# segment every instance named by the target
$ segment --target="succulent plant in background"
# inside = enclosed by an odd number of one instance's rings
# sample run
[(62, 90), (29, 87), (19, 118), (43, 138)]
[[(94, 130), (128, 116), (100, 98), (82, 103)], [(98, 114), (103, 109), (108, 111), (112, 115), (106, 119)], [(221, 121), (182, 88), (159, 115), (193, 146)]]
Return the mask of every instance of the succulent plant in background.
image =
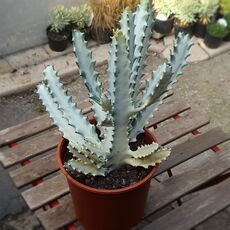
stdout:
[(68, 9), (63, 5), (57, 5), (57, 6), (53, 8), (49, 14), (49, 23), (51, 27), (51, 29), (50, 30), (57, 33), (65, 30), (65, 28), (69, 25), (70, 19), (70, 15)]
[(162, 101), (167, 96), (167, 92), (177, 80), (177, 78), (181, 73), (182, 68), (186, 65), (186, 59), (189, 55), (189, 50), (191, 46), (189, 36), (181, 34), (178, 35), (169, 59), (150, 74), (149, 78), (146, 82), (146, 87), (144, 91), (140, 93), (139, 88), (144, 72), (145, 63), (150, 42), (152, 23), (152, 13), (147, 1), (142, 1), (134, 15), (128, 8), (123, 14), (120, 23), (121, 30), (116, 30), (113, 36), (109, 60), (108, 61), (108, 93), (104, 92), (99, 79), (99, 75), (95, 69), (95, 61), (92, 60), (92, 53), (87, 47), (81, 32), (73, 32), (73, 43), (76, 60), (80, 73), (83, 78), (88, 91), (90, 100), (96, 121), (95, 125), (90, 124), (79, 108), (75, 104), (62, 85), (56, 71), (49, 65), (44, 71), (44, 82), (38, 86), (39, 96), (54, 122), (59, 128), (65, 138), (69, 140), (68, 150), (73, 154), (73, 158), (64, 164), (68, 170), (74, 169), (85, 174), (100, 175), (105, 175), (124, 164), (128, 164), (134, 166), (141, 166), (147, 168), (166, 159), (170, 155), (170, 150), (155, 143), (139, 147), (136, 151), (131, 151), (128, 143), (136, 139), (137, 135), (144, 132), (144, 126)]
[(200, 23), (206, 25), (214, 16), (219, 6), (219, 0), (199, 0), (199, 10), (198, 14), (199, 20)]
[(85, 4), (78, 7), (71, 7), (69, 11), (70, 13), (70, 20), (73, 31), (75, 29), (80, 31), (82, 32), (86, 32), (87, 28), (91, 25), (93, 14), (92, 16), (92, 11), (88, 4)]
[(175, 33), (178, 34), (178, 32), (185, 32), (190, 34), (191, 36), (193, 33), (193, 24), (196, 20), (197, 13), (199, 12), (199, 1), (197, 0), (171, 0), (170, 2), (169, 0), (170, 6), (171, 8), (175, 18)]
[(153, 5), (153, 9), (155, 12), (155, 17), (154, 30), (159, 33), (164, 34), (169, 34), (173, 27), (174, 18), (172, 17), (172, 13), (169, 2), (171, 0), (153, 0), (152, 5)]
[(230, 1), (228, 0), (219, 0), (220, 7), (223, 14), (225, 15), (229, 13), (230, 13)]
[(159, 15), (163, 15), (167, 18), (166, 19), (170, 17), (172, 15), (172, 11), (170, 7), (169, 0), (153, 0), (153, 8), (156, 12)]
[(62, 51), (66, 48), (70, 31), (69, 32), (70, 17), (69, 10), (62, 5), (57, 5), (57, 6), (53, 8), (49, 14), (49, 25), (47, 29), (47, 35), (50, 48), (55, 51)]
[(219, 0), (199, 0), (199, 5), (198, 20), (195, 25), (194, 30), (194, 35), (197, 37), (204, 38), (206, 33), (206, 27), (209, 21), (214, 18), (215, 15), (219, 6)]

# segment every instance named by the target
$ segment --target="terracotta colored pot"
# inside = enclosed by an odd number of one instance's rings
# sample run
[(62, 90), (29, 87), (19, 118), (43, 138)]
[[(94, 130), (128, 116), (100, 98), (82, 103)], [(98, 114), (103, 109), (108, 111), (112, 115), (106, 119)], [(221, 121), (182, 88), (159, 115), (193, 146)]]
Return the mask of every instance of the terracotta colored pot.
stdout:
[[(127, 187), (119, 189), (111, 190), (96, 189), (82, 184), (71, 177), (66, 171), (63, 166), (63, 160), (68, 150), (67, 148), (68, 140), (62, 139), (58, 145), (57, 156), (58, 164), (62, 172), (66, 177), (68, 182), (73, 202), (77, 218), (86, 230), (127, 230), (138, 223), (142, 218), (149, 189), (151, 180), (157, 169), (157, 167), (153, 167), (149, 174), (143, 179), (137, 183)], [(144, 137), (146, 144), (149, 144), (156, 140), (151, 132), (150, 133), (146, 128)]]

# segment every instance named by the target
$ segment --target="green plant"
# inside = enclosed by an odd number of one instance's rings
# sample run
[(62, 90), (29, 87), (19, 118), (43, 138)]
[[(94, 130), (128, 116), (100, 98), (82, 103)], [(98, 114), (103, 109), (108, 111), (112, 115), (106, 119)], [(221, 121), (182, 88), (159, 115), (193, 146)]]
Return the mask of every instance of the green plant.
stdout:
[(81, 31), (84, 31), (84, 29), (90, 26), (92, 19), (92, 11), (90, 7), (86, 4), (85, 4), (78, 7), (71, 7), (69, 13), (70, 11), (70, 21), (74, 29), (77, 29)]
[(51, 31), (57, 32), (57, 33), (64, 30), (69, 24), (70, 20), (70, 17), (69, 10), (62, 5), (57, 5), (57, 6), (53, 8), (49, 14), (49, 23), (51, 27)]
[(162, 14), (166, 16), (167, 17), (171, 16), (172, 14), (171, 8), (170, 7), (169, 0), (153, 0), (153, 8), (158, 14)]
[(177, 24), (178, 24), (182, 26), (186, 26), (196, 21), (196, 16), (199, 11), (199, 4), (198, 0), (171, 0), (170, 2), (169, 0), (170, 7), (176, 19)]
[(96, 30), (101, 29), (103, 30), (110, 29), (110, 30), (114, 29), (117, 25), (120, 15), (120, 8), (117, 0), (89, 0), (89, 4), (92, 10), (93, 14), (93, 18), (91, 27)]
[(136, 151), (131, 151), (129, 147), (129, 142), (134, 141), (137, 135), (144, 132), (143, 128), (146, 123), (158, 106), (167, 95), (167, 92), (177, 80), (177, 78), (181, 73), (182, 68), (186, 65), (186, 59), (189, 55), (189, 50), (191, 46), (191, 42), (189, 36), (180, 33), (176, 40), (169, 59), (150, 74), (149, 78), (146, 82), (146, 89), (142, 92), (139, 91), (139, 86), (142, 79), (150, 41), (152, 28), (152, 11), (148, 0), (142, 0), (135, 13), (133, 13), (127, 9), (123, 14), (120, 23), (121, 29), (114, 32), (108, 65), (108, 94), (104, 93), (98, 78), (99, 74), (95, 70), (95, 63), (92, 59), (92, 52), (87, 48), (86, 43), (83, 38), (83, 34), (79, 32), (73, 32), (73, 38), (74, 50), (76, 57), (76, 61), (89, 93), (90, 100), (96, 121), (96, 125), (91, 125), (81, 111), (75, 104), (65, 90), (60, 82), (56, 72), (51, 65), (44, 69), (44, 82), (38, 86), (38, 93), (51, 117), (59, 128), (65, 138), (69, 140), (69, 144), (68, 148), (74, 157), (65, 164), (66, 169), (74, 169), (85, 174), (100, 175), (106, 175), (114, 169), (125, 163), (134, 166), (141, 166), (146, 168), (162, 161), (170, 154), (170, 150), (160, 146), (156, 143), (139, 147)]
[(209, 34), (215, 37), (223, 38), (224, 37), (228, 34), (228, 32), (226, 28), (227, 27), (225, 27), (217, 22), (211, 22), (213, 23), (209, 23), (207, 26), (207, 30)]
[(225, 14), (226, 14), (230, 13), (230, 1), (228, 0), (219, 0), (220, 2), (220, 6), (224, 13)]
[(215, 14), (219, 6), (219, 0), (199, 0), (199, 13), (198, 11), (199, 20), (202, 24), (206, 25)]
[(230, 33), (230, 13), (229, 13), (225, 15), (224, 18), (227, 22), (227, 29)]

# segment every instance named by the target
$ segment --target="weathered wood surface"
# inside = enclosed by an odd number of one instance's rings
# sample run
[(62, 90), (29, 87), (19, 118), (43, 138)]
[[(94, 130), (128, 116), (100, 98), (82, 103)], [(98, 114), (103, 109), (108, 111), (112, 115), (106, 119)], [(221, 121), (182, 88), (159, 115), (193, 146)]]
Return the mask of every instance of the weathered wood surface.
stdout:
[[(50, 188), (53, 191), (49, 191), (49, 186), (48, 185), (49, 183), (53, 185), (52, 181), (52, 177), (50, 180), (44, 181), (42, 185), (39, 185), (34, 188), (28, 189), (25, 194), (24, 192), (22, 193), (24, 198), (31, 209), (35, 209), (43, 205), (48, 201), (46, 200), (51, 201), (56, 195), (56, 197), (60, 196), (60, 190), (65, 191), (65, 188), (66, 184), (60, 185), (62, 187), (56, 187), (56, 191), (55, 193), (55, 188)], [(196, 123), (187, 126), (186, 128), (178, 128), (177, 132), (174, 131), (175, 125), (168, 126), (172, 128), (167, 130), (169, 131), (165, 133), (164, 128), (163, 130), (162, 128), (163, 132), (161, 135), (160, 129), (155, 131), (158, 131), (156, 137), (160, 144), (165, 144), (161, 142), (161, 138), (162, 139), (167, 143), (171, 141), (169, 140), (174, 140), (173, 135), (174, 134), (178, 136), (182, 136), (188, 132), (189, 129), (191, 131), (197, 128), (202, 124), (206, 124), (207, 120), (201, 116), (199, 115), (201, 117), (197, 118), (199, 119), (193, 118), (196, 119)], [(185, 118), (183, 117), (177, 121), (178, 120), (173, 120), (169, 123), (174, 124), (174, 122), (177, 122), (177, 125), (180, 127), (180, 123), (184, 124), (183, 119)], [(42, 192), (44, 184), (48, 184), (46, 186), (46, 190), (44, 193)], [(191, 116), (189, 116), (189, 120), (192, 120)], [(187, 120), (188, 116), (184, 116)], [(198, 116), (198, 113), (194, 113), (197, 115)], [(191, 114), (195, 114), (193, 113), (191, 112)], [(199, 121), (201, 118), (201, 122)], [(60, 178), (62, 177), (60, 174)], [(42, 194), (43, 196), (39, 195)]]
[[(171, 168), (208, 149), (219, 144), (220, 144), (229, 139), (229, 138), (219, 127), (214, 129), (208, 131), (208, 132), (195, 137), (181, 144), (177, 145), (172, 148), (172, 152), (169, 158), (165, 161), (160, 164), (157, 173), (157, 175), (165, 171), (169, 168)], [(56, 160), (55, 150), (53, 150), (53, 153), (48, 155), (35, 161), (30, 164), (10, 172), (10, 175), (14, 182), (17, 187), (21, 187), (34, 181), (53, 172), (59, 170), (57, 165)]]
[(49, 174), (58, 170), (59, 169), (56, 158), (56, 149), (54, 149), (48, 155), (38, 159), (25, 166), (12, 171), (9, 174), (16, 186), (17, 187), (19, 188), (23, 186), (33, 182), (37, 179), (41, 178)]
[(189, 139), (186, 141), (173, 147), (172, 150), (171, 155), (166, 159), (168, 160), (163, 162), (159, 165), (156, 176), (157, 175), (158, 175), (170, 168), (174, 167), (179, 164), (201, 153), (228, 140), (229, 140), (229, 136), (221, 130), (222, 129), (218, 127), (210, 130), (205, 133), (199, 135)]
[[(53, 148), (57, 146), (60, 136), (58, 133), (57, 128), (53, 128), (45, 131), (37, 136), (32, 136), (29, 140), (25, 139), (24, 141), (20, 142), (13, 148), (6, 147), (0, 148), (0, 160), (4, 167), (8, 167), (26, 159), (30, 158), (39, 154), (40, 153)], [(167, 101), (161, 107), (162, 109), (156, 112), (155, 116), (148, 125), (148, 127), (152, 126), (167, 118), (172, 117), (175, 113), (179, 113), (184, 111), (188, 109), (189, 107), (183, 103), (174, 102), (165, 100)], [(197, 123), (204, 125), (209, 121), (205, 120), (201, 114), (196, 120), (203, 119)], [(159, 138), (160, 144), (162, 138), (159, 133), (156, 133), (156, 137)], [(172, 122), (172, 128), (178, 123)], [(183, 118), (178, 124), (178, 125), (183, 122)], [(178, 135), (184, 135), (183, 133), (181, 134), (180, 131)], [(186, 133), (190, 130), (189, 126)], [(200, 128), (199, 124), (196, 128)], [(189, 118), (186, 117), (187, 122)], [(172, 130), (171, 133), (175, 131)], [(53, 136), (52, 134), (53, 131)]]
[[(208, 162), (204, 164), (193, 166), (188, 167), (188, 171), (186, 171), (184, 175), (174, 176), (170, 178), (162, 183), (152, 180), (144, 217), (144, 218), (155, 212), (159, 210), (168, 204), (174, 201), (198, 187), (207, 181), (212, 179), (218, 176), (227, 171), (230, 167), (230, 156), (229, 151), (224, 151), (217, 155), (212, 153)], [(69, 204), (71, 199), (67, 198), (63, 203), (56, 207), (48, 210), (37, 216), (45, 228), (46, 229), (57, 229), (70, 223), (75, 221), (76, 219), (73, 214), (74, 210), (69, 207)], [(60, 225), (53, 220), (60, 218), (63, 220)], [(61, 210), (68, 210), (68, 212), (62, 213)], [(64, 216), (69, 216), (65, 220)]]
[(143, 228), (143, 230), (188, 230), (196, 226), (204, 221), (216, 213), (220, 211), (230, 205), (230, 177), (223, 182), (211, 187), (201, 191), (199, 195), (172, 211), (160, 218)]
[[(37, 117), (28, 121), (21, 123), (17, 125), (0, 131), (0, 146), (3, 146), (18, 141), (36, 134), (48, 129), (54, 126), (51, 120), (48, 115), (49, 114), (45, 114)], [(88, 106), (89, 105), (88, 100), (85, 100), (80, 103), (79, 102), (79, 107), (83, 109), (83, 113), (88, 113), (90, 110)]]
[(52, 128), (42, 133), (37, 136), (35, 136), (20, 143), (16, 146), (12, 148), (7, 147), (0, 150), (0, 160), (5, 168), (6, 167), (7, 167), (20, 162), (27, 159), (31, 157), (33, 157), (41, 153), (49, 150), (56, 147), (58, 142), (61, 138), (60, 134), (56, 128)]
[(69, 190), (66, 179), (61, 173), (38, 185), (27, 190), (22, 192), (22, 195), (30, 209), (33, 210), (40, 207), (45, 204), (67, 193), (68, 193)]
[(154, 130), (152, 130), (158, 141), (161, 145), (164, 145), (177, 139), (189, 133), (194, 130), (199, 128), (209, 123), (208, 119), (203, 115), (196, 111), (190, 111), (189, 113), (181, 117), (180, 119), (176, 120), (169, 121), (169, 122), (158, 129)]

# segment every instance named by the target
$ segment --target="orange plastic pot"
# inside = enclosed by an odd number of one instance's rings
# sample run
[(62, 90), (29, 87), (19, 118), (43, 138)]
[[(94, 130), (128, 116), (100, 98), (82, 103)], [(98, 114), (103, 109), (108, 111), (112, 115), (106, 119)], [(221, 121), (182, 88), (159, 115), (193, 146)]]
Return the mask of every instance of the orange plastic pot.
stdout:
[[(63, 160), (68, 150), (67, 148), (68, 140), (62, 139), (58, 145), (57, 156), (58, 164), (62, 172), (66, 177), (68, 182), (77, 218), (86, 230), (127, 230), (138, 223), (141, 219), (144, 213), (145, 206), (151, 180), (157, 169), (157, 167), (153, 167), (152, 169), (146, 177), (137, 183), (127, 187), (119, 189), (111, 190), (96, 189), (82, 184), (71, 177), (66, 171), (63, 166)], [(145, 129), (144, 141), (149, 144), (156, 140), (151, 132)]]

